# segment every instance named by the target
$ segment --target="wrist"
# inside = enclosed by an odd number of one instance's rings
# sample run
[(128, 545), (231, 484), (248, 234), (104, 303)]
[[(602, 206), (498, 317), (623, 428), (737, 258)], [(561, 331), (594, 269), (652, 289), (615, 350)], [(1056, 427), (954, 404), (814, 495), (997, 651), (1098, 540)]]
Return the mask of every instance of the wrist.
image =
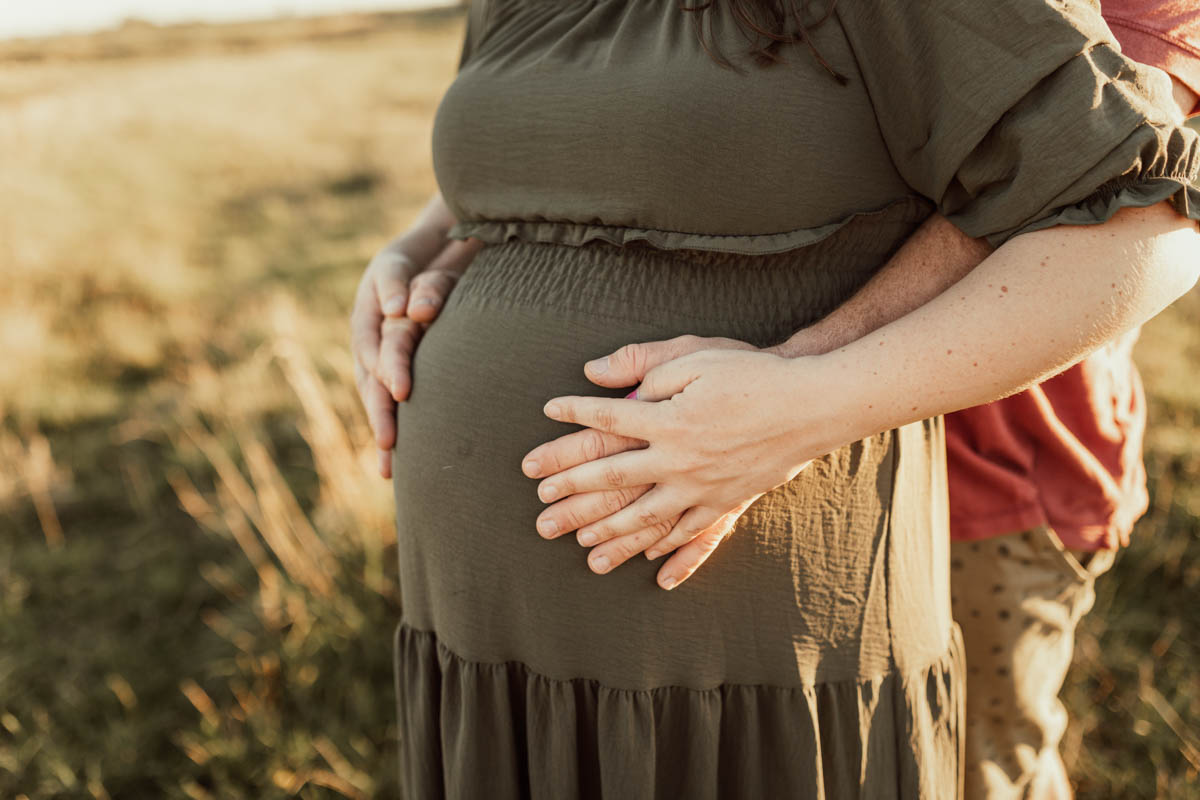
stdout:
[(414, 266), (422, 268), (435, 258), (447, 244), (446, 234), (449, 229), (444, 229), (439, 225), (426, 222), (417, 224), (395, 239), (389, 247), (398, 256), (411, 262)]
[(846, 315), (836, 313), (824, 318), (813, 324), (796, 332), (785, 342), (776, 346), (773, 352), (788, 358), (796, 358), (826, 354), (846, 345), (868, 334), (871, 331), (851, 322)]
[(890, 427), (883, 423), (878, 403), (858, 371), (837, 352), (787, 358), (788, 382), (785, 411), (790, 429), (794, 432), (797, 454), (805, 460), (823, 455), (852, 442), (858, 441)]

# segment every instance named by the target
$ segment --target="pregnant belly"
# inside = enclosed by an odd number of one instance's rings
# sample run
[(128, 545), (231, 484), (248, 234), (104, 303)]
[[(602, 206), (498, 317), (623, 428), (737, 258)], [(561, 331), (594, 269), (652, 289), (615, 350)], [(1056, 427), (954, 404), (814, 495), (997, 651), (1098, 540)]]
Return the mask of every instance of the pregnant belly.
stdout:
[(732, 336), (762, 345), (805, 323), (804, 279), (794, 273), (741, 279), (739, 292), (759, 291), (755, 306), (729, 302), (720, 290), (721, 273), (707, 273), (711, 294), (698, 293), (696, 267), (666, 260), (651, 274), (613, 247), (591, 252), (567, 246), (503, 245), (484, 249), (417, 349), (411, 398), (399, 406), (394, 474), (403, 612), (406, 624), (433, 632), (460, 657), (487, 662), (521, 661), (542, 674), (560, 678), (595, 677), (632, 690), (652, 685), (706, 686), (728, 681), (784, 684), (859, 675), (862, 626), (886, 624), (883, 552), (894, 457), (893, 434), (885, 433), (817, 460), (794, 481), (763, 496), (700, 573), (672, 593), (660, 591), (653, 580), (660, 564), (637, 557), (605, 576), (592, 575), (573, 535), (546, 542), (536, 534), (535, 519), (544, 507), (519, 465), (531, 448), (576, 429), (544, 417), (544, 402), (562, 394), (622, 396), (629, 390), (603, 390), (584, 379), (583, 363), (631, 342), (656, 340), (686, 333)]
[[(555, 589), (570, 591), (572, 585), (595, 577), (586, 570), (585, 552), (570, 535), (548, 543), (535, 533), (535, 519), (544, 507), (535, 494), (537, 483), (520, 473), (521, 458), (534, 447), (577, 429), (545, 418), (541, 408), (552, 397), (568, 394), (621, 397), (629, 391), (606, 390), (585, 380), (583, 363), (631, 342), (653, 340), (680, 333), (652, 323), (585, 314), (562, 303), (528, 304), (489, 294), (476, 282), (490, 270), (486, 260), (474, 265), (420, 343), (413, 363), (413, 388), (410, 400), (399, 405), (396, 455), (393, 469), (405, 619), (418, 627), (446, 627), (439, 616), (458, 615), (449, 598), (465, 596), (490, 598), (469, 613), (471, 627), (507, 627), (509, 617), (534, 611), (508, 607), (511, 602), (534, 604), (554, 601)], [(643, 560), (614, 573), (615, 582), (626, 582), (635, 572), (653, 587), (653, 565)]]

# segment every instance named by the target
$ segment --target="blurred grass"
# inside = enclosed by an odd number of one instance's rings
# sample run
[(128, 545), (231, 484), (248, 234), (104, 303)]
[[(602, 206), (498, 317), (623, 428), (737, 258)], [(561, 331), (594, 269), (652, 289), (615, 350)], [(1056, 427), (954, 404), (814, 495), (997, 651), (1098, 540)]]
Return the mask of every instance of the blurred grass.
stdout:
[[(0, 798), (360, 798), (395, 796), (391, 634), (397, 616), (388, 486), (375, 477), (368, 432), (354, 396), (345, 320), (360, 269), (386, 237), (403, 227), (434, 187), (428, 158), (430, 118), (456, 62), (461, 21), (454, 15), (373, 15), (161, 30), (135, 25), (97, 36), (0, 44), (0, 670)], [(1200, 487), (1200, 388), (1189, 367), (1200, 359), (1200, 301), (1194, 292), (1148, 327), (1139, 352), (1153, 406), (1148, 460), (1155, 505), (1101, 592), (1083, 631), (1067, 695), (1075, 721), (1066, 747), (1083, 798), (1197, 797), (1200, 636)]]
[(386, 238), (406, 224), (434, 188), (429, 159), (430, 119), (457, 60), (461, 20), (444, 14), (370, 15), (230, 26), (157, 29), (136, 25), (95, 36), (0, 44), (0, 450), (0, 798), (163, 798), (386, 797), (395, 795), (391, 635), (397, 619), (389, 490), (376, 475), (366, 424), (356, 402), (346, 344), (348, 309), (361, 268)]

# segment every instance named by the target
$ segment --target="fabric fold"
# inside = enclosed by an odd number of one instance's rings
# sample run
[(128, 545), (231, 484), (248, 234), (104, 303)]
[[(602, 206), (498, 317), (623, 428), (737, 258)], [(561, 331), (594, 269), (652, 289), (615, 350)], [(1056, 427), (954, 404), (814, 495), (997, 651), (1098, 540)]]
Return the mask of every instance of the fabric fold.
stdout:
[(1163, 177), (1144, 179), (1140, 178), (1123, 183), (1119, 182), (1103, 187), (1085, 200), (1073, 205), (1061, 208), (1049, 216), (1016, 231), (1013, 235), (1040, 230), (1059, 225), (1083, 225), (1100, 224), (1107, 221), (1123, 208), (1144, 208), (1166, 200), (1184, 217), (1200, 221), (1200, 188), (1184, 177)]
[[(962, 735), (961, 639), (956, 628), (944, 653), (923, 668), (861, 681), (841, 681), (791, 687), (728, 684), (704, 691), (671, 686), (639, 691), (614, 689), (589, 679), (559, 680), (540, 675), (519, 662), (491, 663), (468, 661), (447, 648), (434, 634), (401, 624), (396, 635), (402, 752), (401, 781), (407, 798), (469, 798), (482, 782), (495, 788), (494, 798), (655, 800), (781, 797), (829, 799), (855, 797), (912, 800), (936, 796), (961, 783), (956, 768)], [(440, 732), (437, 738), (409, 739), (409, 731)], [(763, 764), (788, 765), (788, 769), (764, 770)]]
[(850, 214), (836, 221), (824, 225), (777, 233), (736, 235), (709, 234), (623, 226), (543, 220), (465, 220), (454, 226), (449, 233), (450, 238), (460, 239), (474, 238), (490, 245), (516, 241), (575, 246), (598, 242), (619, 246), (641, 243), (662, 250), (690, 250), (745, 255), (775, 255), (819, 243), (853, 222), (892, 215), (909, 209), (926, 214), (932, 207), (925, 199), (915, 196), (907, 196), (874, 210)]
[(891, 157), (910, 187), (935, 202), (940, 212), (969, 235), (998, 246), (1015, 235), (1060, 224), (1092, 224), (1105, 221), (1121, 207), (1169, 200), (1182, 214), (1200, 220), (1194, 181), (1200, 176), (1200, 138), (1179, 124), (1166, 74), (1124, 58), (1096, 3), (1040, 2), (983, 6), (952, 0), (929, 1), (877, 10), (869, 3), (839, 4), (837, 11), (858, 59)]

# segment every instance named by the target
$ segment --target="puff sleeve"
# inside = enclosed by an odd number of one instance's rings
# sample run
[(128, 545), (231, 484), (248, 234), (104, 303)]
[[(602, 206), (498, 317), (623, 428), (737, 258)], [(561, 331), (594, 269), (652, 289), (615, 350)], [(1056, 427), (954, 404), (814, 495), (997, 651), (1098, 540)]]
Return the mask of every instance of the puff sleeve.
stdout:
[(1200, 136), (1178, 123), (1166, 74), (1124, 58), (1096, 3), (1086, 0), (906, 0), (886, 4), (869, 0), (839, 0), (836, 7), (860, 70), (887, 147), (903, 179), (966, 233), (998, 245), (1014, 235), (1059, 224), (1091, 224), (1106, 221), (1122, 206), (1146, 206), (1168, 199), (1183, 215), (1200, 220)]

